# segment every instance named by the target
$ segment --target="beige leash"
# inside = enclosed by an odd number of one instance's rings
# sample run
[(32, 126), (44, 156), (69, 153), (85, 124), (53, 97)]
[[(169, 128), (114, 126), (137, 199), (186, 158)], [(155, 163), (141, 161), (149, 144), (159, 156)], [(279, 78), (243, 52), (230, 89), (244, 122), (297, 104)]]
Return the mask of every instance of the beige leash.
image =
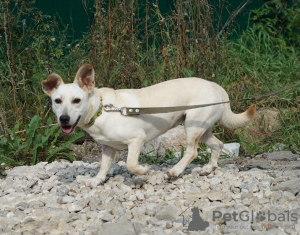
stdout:
[(103, 110), (107, 112), (120, 112), (122, 115), (127, 116), (145, 114), (167, 113), (192, 109), (199, 108), (216, 105), (233, 102), (244, 101), (251, 100), (258, 101), (266, 97), (268, 97), (290, 89), (296, 87), (300, 85), (300, 83), (296, 83), (296, 84), (291, 85), (284, 88), (267, 93), (262, 95), (258, 95), (251, 97), (247, 98), (228, 101), (215, 103), (204, 104), (196, 105), (184, 106), (162, 107), (123, 107), (119, 108), (114, 106), (111, 104), (107, 105), (103, 105)]

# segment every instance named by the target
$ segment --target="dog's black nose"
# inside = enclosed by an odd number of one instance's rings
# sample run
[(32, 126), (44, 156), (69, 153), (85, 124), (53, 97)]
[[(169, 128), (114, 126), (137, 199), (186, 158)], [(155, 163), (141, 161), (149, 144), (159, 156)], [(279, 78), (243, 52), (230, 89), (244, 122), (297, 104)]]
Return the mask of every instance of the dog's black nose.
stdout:
[(61, 115), (59, 119), (61, 123), (62, 124), (68, 124), (70, 120), (70, 117), (67, 115), (62, 115), (62, 117)]

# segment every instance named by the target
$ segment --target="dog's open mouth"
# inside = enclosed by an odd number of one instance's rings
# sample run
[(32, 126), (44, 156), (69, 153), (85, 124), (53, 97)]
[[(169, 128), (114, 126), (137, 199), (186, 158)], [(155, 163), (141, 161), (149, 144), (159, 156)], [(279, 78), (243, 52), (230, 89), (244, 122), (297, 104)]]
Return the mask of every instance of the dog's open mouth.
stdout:
[(62, 130), (65, 134), (68, 134), (72, 132), (78, 123), (81, 117), (82, 116), (79, 116), (76, 122), (72, 125), (63, 125), (61, 126)]

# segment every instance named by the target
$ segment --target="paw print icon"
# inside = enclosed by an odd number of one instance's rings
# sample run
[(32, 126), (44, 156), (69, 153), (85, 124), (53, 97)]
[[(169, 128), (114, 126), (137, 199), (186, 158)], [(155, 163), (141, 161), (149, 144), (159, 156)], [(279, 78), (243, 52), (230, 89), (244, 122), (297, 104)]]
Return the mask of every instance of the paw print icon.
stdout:
[(265, 212), (259, 211), (256, 216), (256, 220), (257, 222), (261, 222), (265, 220), (266, 219)]

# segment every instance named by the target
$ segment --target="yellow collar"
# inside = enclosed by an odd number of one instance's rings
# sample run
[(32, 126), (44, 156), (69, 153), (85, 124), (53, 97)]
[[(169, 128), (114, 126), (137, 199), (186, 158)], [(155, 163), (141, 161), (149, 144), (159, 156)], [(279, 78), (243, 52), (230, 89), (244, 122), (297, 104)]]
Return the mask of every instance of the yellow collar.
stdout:
[(103, 107), (102, 102), (102, 98), (100, 98), (100, 106), (97, 111), (87, 124), (85, 124), (85, 127), (90, 127), (94, 124), (96, 119), (100, 116), (101, 116)]

